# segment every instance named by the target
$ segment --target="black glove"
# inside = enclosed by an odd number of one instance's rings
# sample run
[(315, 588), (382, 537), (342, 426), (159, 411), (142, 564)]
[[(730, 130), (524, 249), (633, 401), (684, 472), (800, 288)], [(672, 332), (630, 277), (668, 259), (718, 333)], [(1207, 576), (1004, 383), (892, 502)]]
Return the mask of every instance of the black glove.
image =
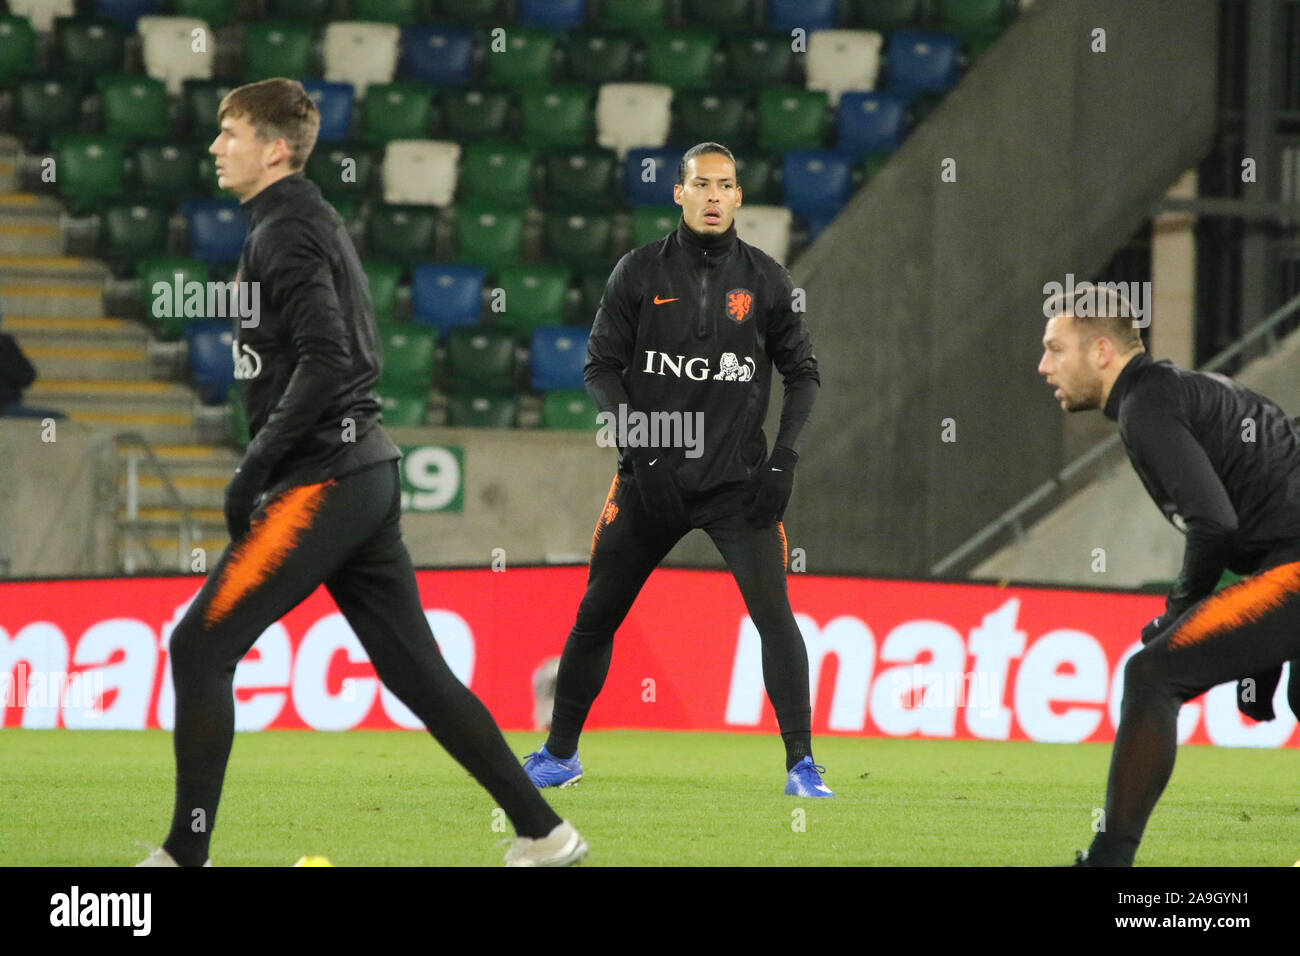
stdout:
[(631, 452), (635, 484), (647, 512), (671, 527), (679, 527), (687, 523), (686, 509), (674, 475), (674, 466), (670, 457), (664, 454), (662, 448), (638, 447)]
[(225, 492), (224, 512), (228, 532), (233, 542), (249, 532), (251, 516), (271, 470), (258, 460), (246, 458), (239, 466)]
[(787, 447), (776, 447), (766, 462), (749, 481), (742, 500), (745, 518), (755, 528), (765, 528), (776, 524), (783, 516), (793, 488), (794, 470), (799, 455)]
[(1162, 615), (1153, 619), (1143, 626), (1141, 633), (1141, 642), (1144, 646), (1151, 643), (1154, 640), (1164, 631), (1167, 620), (1167, 615)]
[[(1272, 700), (1281, 676), (1281, 664), (1274, 668), (1259, 674), (1243, 678), (1238, 681), (1237, 696), (1237, 705), (1240, 712), (1255, 721), (1272, 721), (1276, 715), (1272, 704)], [(1247, 685), (1245, 681), (1253, 681), (1253, 686)], [(1247, 695), (1252, 699), (1246, 700)]]

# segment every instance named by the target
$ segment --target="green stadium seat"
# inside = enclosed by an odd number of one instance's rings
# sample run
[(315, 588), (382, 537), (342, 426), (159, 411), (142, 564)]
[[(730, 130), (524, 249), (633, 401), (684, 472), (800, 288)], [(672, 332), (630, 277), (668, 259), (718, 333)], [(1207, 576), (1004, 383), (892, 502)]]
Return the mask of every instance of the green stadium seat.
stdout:
[(220, 133), (217, 117), (220, 102), (238, 84), (228, 81), (216, 80), (188, 79), (183, 82), (181, 98), (181, 109), (182, 119), (192, 135), (199, 138), (208, 137), (209, 143)]
[(464, 204), (456, 208), (455, 236), (458, 250), (457, 261), (479, 264), (492, 273), (504, 266), (516, 263), (520, 257), (524, 219), (522, 211), (501, 207)]
[(46, 143), (50, 135), (62, 129), (76, 127), (80, 115), (81, 95), (75, 83), (56, 77), (29, 77), (17, 81), (14, 97), (14, 129), (21, 135), (34, 138), (40, 147)]
[(166, 250), (170, 215), (169, 207), (157, 203), (127, 202), (110, 204), (103, 210), (101, 240), (104, 251), (104, 257), (118, 276), (133, 274), (139, 259), (163, 254)]
[(454, 393), (490, 389), (510, 389), (513, 385), (516, 373), (514, 334), (504, 329), (466, 327), (452, 328), (448, 334), (447, 346), (448, 356), (448, 374), (452, 380)]
[(676, 230), (681, 218), (681, 207), (673, 205), (660, 207), (656, 206), (646, 206), (636, 207), (632, 212), (631, 241), (634, 248), (663, 239), (667, 234)]
[(600, 426), (597, 417), (599, 410), (584, 389), (547, 391), (543, 396), (541, 422), (543, 427), (550, 429), (565, 430), (596, 431)]
[(0, 85), (9, 86), (15, 79), (34, 72), (38, 66), (36, 57), (37, 39), (36, 32), (26, 18), (5, 13), (0, 15)]
[[(174, 341), (183, 335), (184, 326), (189, 322), (209, 318), (206, 314), (201, 316), (187, 316), (183, 314), (183, 303), (176, 303), (174, 294), (169, 291), (164, 299), (159, 299), (156, 304), (153, 290), (158, 283), (163, 283), (170, 291), (175, 286), (175, 273), (180, 273), (182, 286), (192, 281), (206, 284), (210, 280), (207, 266), (198, 259), (175, 257), (146, 257), (137, 261), (137, 270), (140, 278), (141, 306), (144, 316), (163, 340)], [(171, 314), (156, 315), (156, 306), (158, 311)]]
[(943, 101), (945, 94), (938, 92), (927, 92), (915, 97), (908, 106), (913, 116), (914, 125), (918, 125)]
[(546, 214), (543, 227), (547, 254), (553, 260), (583, 271), (607, 270), (615, 263), (612, 255), (613, 219), (610, 215), (596, 212), (580, 213), (554, 211)]
[(599, 148), (550, 152), (544, 159), (545, 185), (545, 207), (554, 209), (605, 210), (616, 208), (622, 202), (618, 192), (618, 179), (619, 161), (615, 151)]
[(135, 193), (142, 198), (175, 201), (201, 194), (206, 190), (199, 180), (200, 172), (199, 157), (192, 148), (184, 144), (152, 143), (141, 145), (135, 152)]
[(421, 4), (416, 0), (352, 0), (352, 10), (350, 19), (355, 20), (395, 24), (401, 26), (415, 25), (420, 20)]
[(628, 81), (633, 78), (635, 70), (635, 44), (633, 36), (603, 33), (573, 35), (565, 49), (568, 77), (577, 82), (599, 85), (603, 83)]
[(234, 21), (236, 4), (235, 0), (176, 0), (176, 16), (196, 18), (205, 21), (212, 29), (219, 29)]
[[(500, 268), (494, 285), (504, 296), (502, 311), (492, 313), (496, 326), (511, 331), (519, 343), (524, 344), (531, 340), (533, 330), (540, 327), (563, 325), (565, 304), (572, 275), (568, 268), (554, 265), (515, 265)], [(491, 301), (496, 301), (497, 292), (493, 289)]]
[(689, 90), (676, 92), (672, 105), (674, 115), (672, 141), (687, 146), (706, 141), (722, 142), (732, 148), (745, 147), (752, 141), (750, 117), (748, 113), (749, 94), (737, 93)]
[(284, 19), (271, 19), (251, 22), (246, 25), (243, 52), (243, 79), (245, 83), (280, 76), (287, 76), (299, 79), (316, 75), (312, 68), (311, 62), (315, 38), (313, 27), (307, 23)]
[(438, 114), (433, 101), (434, 89), (420, 83), (400, 82), (383, 84), (372, 84), (367, 87), (361, 110), (363, 135), (367, 142), (380, 145), (396, 139), (429, 139), (429, 131), (438, 124)]
[(506, 134), (512, 100), (512, 95), (506, 91), (453, 88), (442, 92), (440, 99), (444, 127), (449, 138), (463, 143), (475, 140), (504, 138)]
[(727, 66), (727, 76), (731, 83), (747, 88), (783, 85), (790, 81), (794, 55), (788, 37), (768, 34), (727, 35), (723, 42)]
[(667, 0), (603, 0), (597, 21), (602, 29), (640, 32), (660, 28), (664, 25), (667, 6)]
[(363, 262), (363, 268), (367, 276), (372, 304), (376, 320), (380, 322), (393, 322), (395, 316), (398, 288), (403, 270), (400, 263), (367, 257)]
[(856, 27), (886, 33), (926, 26), (925, 4), (926, 0), (850, 0), (850, 9), (852, 22)]
[(124, 39), (122, 29), (112, 21), (82, 18), (59, 18), (55, 20), (54, 41), (58, 74), (87, 85), (99, 75), (122, 72), (124, 59)]
[(383, 259), (388, 259), (408, 266), (433, 257), (436, 235), (437, 211), (434, 207), (378, 204), (372, 208), (366, 224), (367, 247), (369, 255)]
[(506, 24), (506, 0), (433, 0), (433, 18), (440, 21), (475, 26), (501, 26)]
[(702, 25), (719, 29), (743, 29), (757, 25), (755, 21), (756, 4), (754, 0), (684, 0), (683, 13), (684, 22)]
[(154, 78), (119, 74), (102, 76), (96, 80), (96, 86), (103, 100), (105, 132), (109, 135), (131, 141), (167, 139), (168, 133), (168, 96), (163, 82)]
[(978, 43), (987, 46), (999, 37), (1005, 26), (1005, 13), (1004, 0), (937, 0), (935, 7), (938, 30), (957, 35), (969, 45)]
[(718, 34), (699, 30), (665, 30), (651, 33), (644, 37), (646, 81), (668, 85), (676, 89), (707, 89), (714, 85), (716, 77), (714, 59), (719, 43)]
[(460, 201), (514, 208), (526, 207), (531, 201), (533, 186), (533, 170), (537, 154), (525, 146), (495, 142), (478, 142), (466, 145), (461, 152), (461, 166), (457, 182)]
[(406, 324), (385, 323), (378, 323), (379, 342), (383, 356), (382, 374), (376, 388), (381, 394), (417, 397), (424, 400), (432, 386), (437, 334), (435, 329)]
[(250, 429), (245, 412), (243, 398), (237, 382), (228, 392), (229, 405), (231, 414), (230, 419), (230, 439), (233, 445), (241, 451), (247, 448), (251, 440)]
[(497, 52), (489, 52), (486, 57), (486, 82), (492, 86), (519, 89), (550, 85), (553, 55), (556, 47), (557, 34), (546, 30), (520, 26), (512, 26), (506, 29), (504, 50)]
[(511, 428), (517, 425), (517, 411), (516, 400), (513, 395), (490, 392), (474, 392), (450, 395), (448, 402), (448, 424), (453, 427), (492, 428)]
[(758, 147), (767, 152), (783, 152), (788, 149), (818, 149), (823, 147), (828, 125), (827, 111), (829, 99), (825, 91), (791, 87), (773, 87), (762, 90), (759, 98), (758, 117)]
[(51, 147), (56, 159), (56, 177), (60, 193), (72, 206), (74, 211), (81, 212), (97, 208), (105, 200), (120, 198), (125, 192), (126, 157), (124, 144), (119, 140), (107, 136), (62, 132), (51, 137)]
[(783, 198), (777, 180), (777, 175), (782, 166), (781, 157), (774, 158), (760, 153), (739, 153), (735, 155), (738, 184), (741, 188), (744, 201), (750, 204), (781, 204)]
[(269, 19), (296, 20), (314, 24), (322, 24), (330, 19), (335, 0), (266, 0), (266, 15)]
[(863, 159), (862, 164), (863, 184), (869, 182), (887, 163), (894, 153), (893, 151), (868, 152)]
[(589, 270), (581, 274), (579, 281), (580, 298), (577, 315), (573, 317), (572, 325), (584, 325), (590, 327), (594, 321), (608, 280), (610, 270)]
[(589, 86), (571, 85), (523, 91), (521, 98), (521, 111), (523, 116), (522, 133), (523, 141), (538, 149), (583, 147), (592, 140), (595, 90)]
[(382, 425), (389, 427), (423, 427), (426, 421), (427, 405), (427, 396), (381, 394)]
[(305, 169), (306, 178), (316, 183), (326, 198), (331, 200), (352, 198), (363, 199), (372, 195), (379, 181), (379, 158), (374, 148), (359, 142), (342, 142), (327, 144), (318, 144), (308, 158)]

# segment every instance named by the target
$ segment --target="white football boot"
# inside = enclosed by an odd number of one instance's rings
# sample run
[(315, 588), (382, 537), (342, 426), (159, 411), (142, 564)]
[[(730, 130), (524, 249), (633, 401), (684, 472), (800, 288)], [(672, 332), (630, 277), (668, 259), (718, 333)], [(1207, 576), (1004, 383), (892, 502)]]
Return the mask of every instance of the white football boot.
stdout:
[(567, 821), (562, 821), (547, 836), (540, 838), (516, 837), (505, 856), (505, 866), (510, 867), (555, 867), (575, 865), (583, 859), (588, 851), (588, 845), (575, 828)]
[[(173, 857), (162, 847), (158, 847), (144, 860), (134, 865), (137, 867), (179, 867), (179, 865)], [(212, 867), (212, 863), (209, 858), (203, 865), (205, 867)]]

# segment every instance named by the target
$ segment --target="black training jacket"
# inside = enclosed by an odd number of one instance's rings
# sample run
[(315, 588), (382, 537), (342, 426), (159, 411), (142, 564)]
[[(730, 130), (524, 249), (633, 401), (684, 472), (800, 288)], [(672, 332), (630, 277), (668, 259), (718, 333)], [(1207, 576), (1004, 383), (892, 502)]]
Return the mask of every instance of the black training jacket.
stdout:
[(234, 316), (236, 376), (242, 383), (251, 440), (245, 459), (260, 461), (271, 469), (266, 489), (275, 494), (288, 487), (333, 479), (372, 463), (399, 458), (401, 453), (380, 429), (381, 403), (373, 387), (382, 368), (373, 308), (364, 271), (340, 216), (322, 197), (318, 187), (298, 173), (275, 182), (241, 205), (251, 222), (236, 272), (239, 282), (258, 282), (256, 325), (245, 327), (247, 320)]
[(1167, 598), (1168, 612), (1175, 617), (1213, 591), (1225, 567), (1239, 574), (1249, 574), (1300, 558), (1300, 428), (1273, 402), (1223, 376), (1187, 371), (1139, 352), (1121, 371), (1107, 400), (1104, 413), (1117, 421), (1128, 456), (1157, 506), (1187, 537), (1182, 569)]
[[(703, 493), (725, 484), (748, 479), (764, 460), (767, 451), (762, 426), (767, 409), (772, 366), (781, 372), (786, 390), (776, 445), (796, 450), (800, 431), (808, 418), (820, 383), (817, 363), (788, 272), (766, 253), (738, 239), (734, 225), (718, 236), (699, 235), (680, 221), (675, 233), (624, 254), (610, 275), (589, 337), (585, 373), (586, 387), (600, 411), (617, 415), (620, 404), (636, 412), (702, 413), (703, 439), (698, 458), (679, 447), (664, 451), (676, 464), (677, 481), (685, 493)], [(620, 470), (625, 475), (633, 471), (626, 447), (621, 449)]]

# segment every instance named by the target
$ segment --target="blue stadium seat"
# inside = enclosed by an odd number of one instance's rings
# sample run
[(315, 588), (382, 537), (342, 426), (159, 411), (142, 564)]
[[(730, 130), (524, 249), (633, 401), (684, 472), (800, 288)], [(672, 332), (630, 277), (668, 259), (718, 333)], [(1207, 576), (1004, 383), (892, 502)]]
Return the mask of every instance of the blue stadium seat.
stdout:
[(303, 80), (302, 84), (305, 90), (318, 107), (321, 123), (318, 138), (319, 142), (333, 142), (347, 139), (351, 122), (352, 108), (355, 92), (353, 85), (349, 83), (314, 80)]
[(891, 37), (886, 49), (889, 91), (905, 95), (928, 92), (946, 92), (956, 85), (959, 78), (958, 59), (961, 47), (961, 39), (955, 35), (924, 32), (899, 31)]
[(815, 30), (832, 29), (835, 25), (837, 6), (836, 0), (767, 0), (767, 30), (788, 33), (797, 28), (801, 28), (810, 33)]
[(403, 78), (429, 84), (436, 87), (470, 85), (474, 80), (473, 32), (467, 28), (428, 25), (408, 27), (401, 32), (400, 71)]
[(236, 199), (214, 198), (187, 199), (180, 204), (180, 210), (188, 225), (192, 255), (209, 266), (234, 263), (238, 261), (247, 231), (247, 221)]
[(184, 328), (184, 335), (188, 348), (188, 362), (202, 401), (208, 405), (224, 404), (228, 392), (234, 381), (234, 364), (232, 352), (233, 334), (231, 322), (224, 320), (203, 321), (189, 321)]
[(518, 0), (518, 21), (520, 25), (558, 31), (567, 31), (576, 29), (582, 26), (585, 16), (585, 0)]
[(111, 20), (120, 25), (126, 34), (135, 33), (137, 29), (137, 21), (140, 16), (157, 14), (159, 5), (158, 0), (95, 0), (94, 15), (100, 18)]
[(848, 157), (855, 162), (860, 160), (869, 152), (897, 150), (905, 136), (908, 100), (896, 94), (875, 92), (846, 92), (841, 95), (836, 117), (836, 151)]
[(478, 322), (486, 271), (483, 267), (469, 264), (424, 263), (413, 269), (411, 290), (413, 319), (416, 323), (435, 326), (441, 335), (456, 327), (474, 325)]
[[(626, 203), (631, 206), (663, 206), (673, 204), (673, 186), (677, 180), (678, 165), (686, 150), (678, 147), (633, 148), (627, 152), (624, 164), (624, 194)], [(648, 182), (643, 180), (644, 171), (650, 168), (643, 163), (647, 159), (653, 160), (654, 179)]]
[(805, 221), (807, 226), (807, 241), (810, 243), (814, 242), (835, 217), (835, 213), (820, 213), (818, 214), (809, 216)]
[(824, 215), (835, 216), (848, 200), (852, 192), (851, 165), (846, 157), (830, 150), (789, 150), (784, 155), (784, 167), (783, 182), (785, 194), (785, 205), (797, 216), (808, 221)]
[(589, 329), (581, 326), (541, 328), (534, 331), (530, 352), (531, 382), (533, 389), (545, 391), (556, 389), (584, 389), (583, 367), (586, 357), (586, 348)]

